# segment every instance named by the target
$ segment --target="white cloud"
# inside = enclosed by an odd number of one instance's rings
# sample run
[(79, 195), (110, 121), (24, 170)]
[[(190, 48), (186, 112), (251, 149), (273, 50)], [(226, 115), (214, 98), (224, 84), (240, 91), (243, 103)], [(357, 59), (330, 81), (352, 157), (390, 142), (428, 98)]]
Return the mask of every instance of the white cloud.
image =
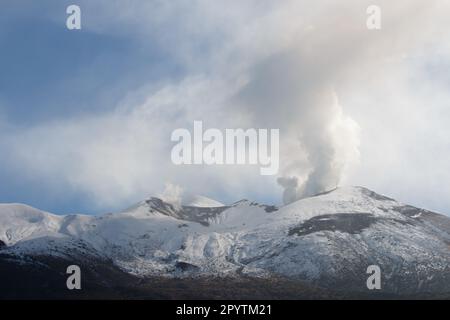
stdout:
[[(417, 66), (432, 58), (436, 49), (448, 53), (448, 46), (442, 43), (450, 25), (446, 14), (449, 4), (444, 1), (377, 1), (382, 10), (382, 28), (379, 32), (366, 30), (366, 9), (371, 1), (352, 1), (340, 2), (328, 1), (229, 1), (225, 2), (199, 1), (173, 1), (132, 2), (112, 1), (80, 2), (83, 12), (94, 10), (98, 15), (83, 24), (84, 29), (101, 33), (113, 33), (136, 39), (144, 47), (159, 46), (186, 69), (185, 80), (150, 91), (142, 104), (124, 100), (112, 113), (43, 124), (23, 131), (15, 131), (3, 138), (17, 165), (38, 176), (57, 176), (62, 184), (91, 195), (98, 205), (122, 205), (145, 194), (158, 193), (166, 181), (170, 181), (194, 192), (220, 194), (226, 197), (281, 195), (275, 178), (259, 177), (257, 167), (174, 167), (170, 161), (170, 132), (177, 127), (189, 127), (194, 120), (202, 120), (210, 127), (257, 127), (280, 128), (282, 143), (281, 173), (286, 177), (296, 177), (300, 186), (288, 192), (294, 198), (304, 193), (308, 194), (335, 185), (342, 176), (345, 183), (368, 185), (410, 201), (417, 196), (425, 207), (428, 200), (434, 208), (450, 208), (450, 203), (442, 193), (449, 191), (448, 166), (448, 109), (444, 103), (448, 97), (444, 90), (430, 84), (433, 80), (415, 71)], [(410, 84), (414, 76), (423, 86)], [(433, 181), (443, 177), (445, 181), (438, 185)]]

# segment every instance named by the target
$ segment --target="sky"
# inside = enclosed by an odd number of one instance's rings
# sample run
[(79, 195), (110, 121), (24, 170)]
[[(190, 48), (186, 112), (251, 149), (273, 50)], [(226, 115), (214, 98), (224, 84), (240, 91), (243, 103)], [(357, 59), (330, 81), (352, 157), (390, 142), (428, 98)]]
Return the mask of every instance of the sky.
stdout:
[[(21, 202), (55, 213), (97, 213), (120, 210), (152, 195), (160, 195), (174, 190), (205, 195), (226, 203), (245, 198), (267, 203), (280, 204), (342, 185), (360, 185), (410, 204), (450, 214), (450, 72), (450, 21), (446, 15), (450, 6), (446, 0), (362, 1), (353, 0), (279, 1), (260, 0), (236, 1), (179, 0), (175, 1), (99, 0), (60, 1), (2, 0), (0, 15), (0, 203)], [(256, 166), (175, 166), (170, 160), (170, 133), (177, 128), (191, 128), (194, 120), (201, 120), (209, 128), (280, 128), (280, 173), (275, 176), (261, 176)], [(66, 9), (71, 3), (81, 7), (82, 30), (68, 30)], [(381, 30), (368, 30), (366, 8), (374, 3), (381, 8)]]

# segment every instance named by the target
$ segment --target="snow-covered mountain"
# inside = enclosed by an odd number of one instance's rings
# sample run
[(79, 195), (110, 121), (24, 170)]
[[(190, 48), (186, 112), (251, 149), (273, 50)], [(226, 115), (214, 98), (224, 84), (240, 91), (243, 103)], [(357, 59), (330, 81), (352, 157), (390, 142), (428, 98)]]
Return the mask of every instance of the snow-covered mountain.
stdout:
[(281, 278), (345, 292), (367, 292), (366, 281), (368, 276), (365, 271), (369, 265), (379, 265), (382, 271), (382, 293), (411, 296), (418, 293), (445, 294), (450, 293), (450, 218), (425, 210), (406, 205), (361, 187), (342, 187), (330, 192), (303, 199), (282, 207), (263, 205), (245, 199), (228, 206), (204, 197), (194, 197), (178, 207), (157, 198), (149, 198), (122, 212), (97, 216), (83, 215), (58, 216), (19, 204), (0, 204), (0, 265), (6, 261), (22, 264), (44, 263), (49, 259), (79, 262), (89, 258), (95, 267), (95, 261), (106, 261), (122, 272), (141, 279), (156, 278), (184, 279), (221, 277), (267, 279)]

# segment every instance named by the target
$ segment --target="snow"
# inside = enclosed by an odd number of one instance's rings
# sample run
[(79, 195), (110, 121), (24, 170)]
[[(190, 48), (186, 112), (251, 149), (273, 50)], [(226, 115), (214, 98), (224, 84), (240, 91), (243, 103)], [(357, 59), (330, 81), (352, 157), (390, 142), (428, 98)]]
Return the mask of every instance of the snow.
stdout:
[[(79, 215), (58, 216), (23, 205), (13, 204), (0, 204), (0, 240), (4, 241), (12, 252), (20, 249), (21, 253), (47, 250), (48, 255), (54, 251), (48, 249), (48, 238), (67, 249), (79, 240), (107, 257), (124, 270), (137, 275), (190, 276), (197, 274), (233, 275), (239, 272), (261, 276), (272, 273), (317, 279), (325, 273), (331, 274), (367, 258), (387, 266), (395, 260), (402, 266), (405, 262), (413, 262), (439, 269), (445, 268), (450, 262), (449, 246), (450, 232), (439, 231), (419, 222), (427, 216), (421, 213), (408, 218), (396, 209), (404, 205), (397, 201), (379, 196), (364, 188), (358, 187), (345, 187), (324, 194), (300, 200), (275, 210), (269, 210), (264, 206), (246, 200), (227, 206), (206, 197), (195, 196), (183, 203), (184, 206), (197, 207), (197, 218), (206, 219), (203, 223), (187, 218), (183, 208), (176, 208), (154, 197), (143, 201), (122, 212), (97, 216)], [(377, 222), (354, 234), (337, 230), (326, 229), (301, 236), (288, 234), (291, 229), (316, 216), (322, 224), (332, 223), (331, 217), (339, 215), (368, 214)], [(180, 262), (197, 267), (184, 271), (177, 267)], [(217, 213), (208, 215), (210, 208), (222, 207)], [(64, 250), (55, 250), (59, 255)]]
[(63, 217), (55, 215), (35, 209), (29, 206), (20, 204), (0, 204), (0, 238), (5, 244), (10, 245), (22, 240), (26, 240), (36, 238), (53, 235), (58, 233), (59, 227)]
[(187, 196), (185, 197), (187, 198), (182, 201), (182, 205), (186, 206), (201, 207), (222, 207), (225, 205), (224, 204), (218, 201), (204, 196), (198, 195), (193, 195), (191, 196)]

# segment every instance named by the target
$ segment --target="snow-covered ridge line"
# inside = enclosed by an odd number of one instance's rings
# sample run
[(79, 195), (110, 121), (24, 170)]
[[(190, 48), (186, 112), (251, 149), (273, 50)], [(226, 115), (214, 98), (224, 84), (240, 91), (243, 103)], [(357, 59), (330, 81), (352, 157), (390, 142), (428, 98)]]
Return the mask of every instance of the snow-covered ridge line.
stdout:
[[(404, 205), (390, 198), (379, 195), (363, 187), (341, 187), (318, 195), (303, 199), (279, 208), (275, 206), (263, 205), (243, 199), (227, 206), (215, 200), (201, 196), (193, 196), (189, 199), (179, 208), (156, 197), (152, 197), (135, 205), (124, 211), (115, 214), (87, 215), (76, 214), (72, 215), (57, 215), (36, 209), (25, 204), (0, 204), (0, 240), (9, 245), (13, 244), (21, 240), (58, 234), (63, 235), (75, 235), (83, 232), (83, 228), (90, 223), (127, 216), (136, 219), (156, 218), (157, 215), (169, 217), (180, 220), (190, 221), (205, 225), (217, 224), (221, 221), (230, 220), (230, 215), (236, 207), (243, 206), (248, 212), (241, 218), (243, 222), (252, 222), (259, 225), (268, 217), (264, 213), (254, 217), (248, 207), (261, 208), (267, 213), (278, 212), (278, 217), (294, 216), (299, 207), (303, 207), (302, 213), (298, 218), (308, 219), (325, 212), (338, 213), (339, 208), (354, 212), (361, 212), (370, 204), (374, 213), (378, 215), (389, 215), (389, 210), (383, 207), (387, 204), (396, 203), (400, 206)], [(381, 201), (381, 205), (373, 205), (377, 201)], [(261, 221), (253, 221), (252, 217), (256, 219)], [(420, 218), (420, 213), (416, 216)]]
[(207, 207), (203, 201), (201, 206), (177, 206), (154, 197), (143, 201), (122, 212), (95, 216), (77, 215), (58, 216), (23, 205), (0, 205), (0, 240), (7, 245), (0, 247), (0, 252), (13, 254), (30, 255), (40, 254), (72, 257), (74, 252), (86, 255), (105, 257), (126, 272), (141, 276), (190, 277), (198, 275), (228, 276), (253, 275), (264, 277), (271, 274), (311, 280), (328, 278), (333, 279), (359, 273), (366, 266), (375, 263), (394, 276), (410, 275), (425, 283), (430, 279), (449, 276), (450, 256), (450, 218), (425, 210), (406, 205), (361, 187), (346, 187), (297, 201), (282, 207), (268, 206), (245, 200), (229, 205), (216, 206), (216, 202), (206, 201), (215, 206)]

